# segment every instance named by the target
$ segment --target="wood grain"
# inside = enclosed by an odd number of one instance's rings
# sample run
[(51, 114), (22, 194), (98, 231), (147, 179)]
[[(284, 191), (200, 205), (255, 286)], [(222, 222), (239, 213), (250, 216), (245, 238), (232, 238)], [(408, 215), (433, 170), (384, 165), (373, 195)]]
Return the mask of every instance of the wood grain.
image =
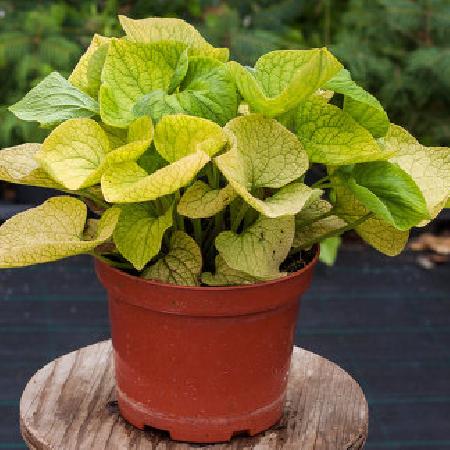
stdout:
[(362, 449), (368, 433), (368, 412), (367, 403), (359, 386), (346, 372), (326, 359), (298, 347), (294, 349), (289, 380), (287, 400), (284, 417), (278, 425), (256, 437), (236, 437), (229, 444), (201, 445), (186, 444), (170, 441), (164, 433), (156, 430), (140, 431), (128, 424), (120, 417), (115, 400), (111, 342), (105, 341), (62, 356), (41, 369), (32, 377), (23, 393), (20, 404), (20, 421), (22, 434), (30, 449), (37, 450), (145, 450), (186, 450), (196, 448), (220, 450), (230, 449), (239, 450), (255, 449), (262, 450), (282, 449), (321, 450)]

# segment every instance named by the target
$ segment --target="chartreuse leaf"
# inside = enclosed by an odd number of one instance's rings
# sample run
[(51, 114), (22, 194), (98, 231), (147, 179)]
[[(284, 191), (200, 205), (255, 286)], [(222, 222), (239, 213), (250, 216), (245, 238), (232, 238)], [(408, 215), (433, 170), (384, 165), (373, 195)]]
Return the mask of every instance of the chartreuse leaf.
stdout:
[(180, 188), (187, 185), (210, 159), (208, 155), (202, 151), (197, 152), (186, 156), (175, 162), (161, 168), (150, 174), (136, 162), (126, 162), (122, 164), (112, 166), (105, 170), (101, 181), (102, 191), (104, 196), (107, 201), (120, 203), (139, 202), (155, 199), (174, 192)]
[(227, 61), (229, 56), (229, 50), (226, 48), (215, 48), (206, 41), (195, 28), (188, 23), (180, 19), (172, 18), (150, 18), (135, 20), (119, 14), (119, 20), (129, 40), (136, 42), (141, 42), (148, 43), (162, 41), (175, 41), (184, 43), (189, 47), (191, 54), (213, 57), (221, 61)]
[(244, 272), (233, 269), (227, 265), (223, 258), (220, 254), (216, 256), (215, 263), (215, 274), (208, 272), (202, 273), (201, 278), (202, 283), (212, 286), (239, 285), (252, 284), (262, 280), (261, 279), (248, 274)]
[(75, 87), (71, 84), (57, 72), (53, 72), (32, 89), (18, 102), (10, 107), (9, 110), (22, 120), (31, 121), (36, 121), (45, 126), (52, 125), (73, 118), (90, 117), (99, 113), (98, 103), (93, 99)]
[(202, 181), (198, 180), (192, 186), (188, 187), (178, 203), (177, 212), (182, 215), (194, 219), (211, 217), (224, 209), (236, 197), (236, 193), (231, 185), (228, 185), (221, 189), (214, 189)]
[(134, 108), (135, 115), (149, 115), (156, 123), (163, 115), (182, 113), (206, 118), (219, 124), (224, 125), (237, 114), (238, 104), (238, 97), (235, 85), (226, 65), (211, 58), (190, 57), (186, 76), (175, 92), (171, 95), (162, 90), (156, 90), (139, 98)]
[(143, 278), (157, 280), (178, 285), (189, 286), (198, 286), (202, 265), (202, 258), (201, 251), (194, 239), (187, 234), (181, 231), (175, 231), (172, 235), (169, 247), (169, 252), (144, 271), (142, 275)]
[(121, 39), (112, 39), (107, 54), (102, 73), (102, 84), (99, 95), (100, 103), (100, 111), (103, 122), (111, 126), (124, 127), (128, 126), (134, 118), (133, 107), (137, 99), (143, 95), (159, 89), (167, 91), (178, 64), (179, 59), (186, 47), (184, 44), (173, 42), (157, 42), (152, 44), (136, 43)]
[(128, 128), (122, 128), (110, 126), (102, 123), (101, 125), (108, 137), (110, 144), (110, 149), (112, 150), (123, 145), (127, 144), (128, 132)]
[[(362, 223), (358, 225), (354, 228), (361, 238), (379, 251), (390, 256), (394, 256), (400, 253), (404, 248), (408, 240), (409, 232), (399, 230), (385, 221), (375, 217), (370, 217)], [(368, 210), (355, 196), (349, 188), (340, 182), (338, 178), (333, 178), (334, 186), (333, 191), (336, 197), (336, 201), (335, 208), (336, 214), (350, 224), (363, 217), (368, 214)]]
[(345, 221), (335, 215), (331, 215), (332, 206), (327, 200), (319, 199), (304, 207), (295, 217), (295, 234), (293, 244), (293, 248), (308, 248), (314, 243), (321, 241), (327, 234), (338, 230), (347, 225)]
[(295, 248), (299, 248), (303, 249), (311, 247), (312, 244), (320, 241), (329, 233), (336, 231), (348, 224), (345, 221), (335, 215), (330, 214), (333, 207), (330, 203), (323, 199), (319, 199), (304, 207), (295, 217), (295, 230), (294, 241), (292, 245)]
[(341, 238), (338, 236), (334, 236), (325, 239), (320, 242), (320, 253), (319, 257), (320, 261), (329, 266), (332, 266), (335, 262), (337, 258), (339, 248), (341, 244)]
[(443, 147), (427, 148), (423, 146), (404, 129), (396, 125), (391, 125), (389, 132), (384, 141), (387, 148), (395, 152), (395, 156), (390, 159), (390, 161), (399, 165), (403, 170), (409, 174), (419, 187), (426, 201), (428, 210), (431, 218), (435, 218), (445, 204), (449, 196), (450, 190), (450, 149)]
[(143, 154), (151, 142), (153, 134), (153, 126), (149, 117), (143, 117), (135, 120), (128, 129), (127, 143), (111, 151), (109, 138), (101, 126), (92, 119), (71, 119), (59, 125), (45, 140), (36, 158), (44, 169), (56, 180), (68, 189), (75, 190), (91, 186), (99, 182), (106, 166), (136, 160)]
[(157, 125), (155, 131), (155, 147), (159, 154), (168, 162), (174, 162), (185, 156), (200, 150), (212, 157), (215, 154), (223, 148), (227, 141), (226, 136), (221, 127), (215, 123), (202, 118), (181, 114), (164, 116)]
[(328, 165), (340, 165), (384, 159), (389, 157), (390, 153), (383, 150), (369, 132), (355, 121), (350, 115), (335, 106), (316, 99), (311, 99), (300, 104), (297, 109), (294, 121), (297, 135), (312, 162), (321, 163)]
[(389, 128), (389, 120), (387, 115), (379, 101), (373, 96), (355, 83), (351, 78), (349, 71), (345, 69), (341, 69), (335, 76), (324, 85), (324, 88), (344, 95), (344, 111), (348, 113), (357, 122), (365, 128), (370, 131), (373, 136), (378, 137), (385, 136)]
[(18, 267), (53, 261), (70, 256), (88, 252), (110, 238), (117, 222), (119, 212), (118, 208), (111, 208), (106, 211), (98, 223), (96, 236), (92, 239), (88, 240), (83, 239), (83, 231), (86, 223), (87, 209), (84, 203), (79, 200), (69, 197), (53, 197), (37, 207), (18, 214), (5, 222), (0, 228), (0, 268)]
[(152, 121), (149, 117), (144, 116), (137, 119), (131, 123), (128, 129), (127, 139), (127, 143), (120, 146), (109, 152), (106, 156), (105, 162), (111, 165), (129, 161), (135, 161), (143, 154), (152, 142), (154, 130)]
[(102, 170), (102, 162), (109, 149), (109, 141), (107, 135), (98, 123), (91, 119), (72, 119), (58, 125), (44, 141), (40, 150), (36, 157), (43, 168), (56, 180), (68, 189), (73, 190), (91, 186), (99, 182)]
[(74, 69), (68, 79), (70, 83), (93, 98), (97, 98), (101, 82), (101, 74), (108, 49), (110, 38), (105, 37), (95, 34), (87, 50), (82, 56)]
[(124, 205), (120, 207), (121, 212), (119, 220), (113, 234), (113, 240), (119, 251), (137, 270), (141, 270), (151, 259), (159, 253), (164, 233), (172, 225), (173, 217), (172, 207), (168, 208), (166, 212), (158, 216), (150, 203), (141, 203), (140, 204)]
[(327, 201), (322, 199), (318, 199), (312, 202), (311, 202), (297, 214), (296, 213), (295, 219), (296, 229), (304, 225), (307, 225), (314, 221), (318, 220), (324, 216), (329, 214), (332, 209), (332, 205)]
[(7, 181), (13, 183), (52, 188), (61, 188), (61, 185), (55, 181), (40, 167), (35, 158), (41, 147), (41, 144), (28, 143), (30, 144), (23, 144), (1, 150), (0, 153), (0, 180)]
[(429, 217), (426, 202), (419, 188), (410, 176), (397, 165), (386, 161), (377, 161), (368, 163), (356, 164), (351, 171), (337, 171), (336, 173), (348, 187), (362, 204), (377, 217), (389, 223), (400, 230), (407, 230)]
[(331, 233), (337, 232), (348, 224), (345, 221), (336, 215), (332, 215), (301, 226), (296, 225), (294, 240), (292, 244), (293, 248), (306, 249), (310, 248), (315, 243), (319, 242)]
[(342, 67), (338, 60), (325, 48), (308, 50), (282, 50), (270, 52), (260, 58), (255, 65), (255, 69), (251, 71), (235, 62), (228, 63), (240, 92), (253, 111), (263, 113), (269, 116), (277, 116), (293, 108), (311, 95), (336, 74)]
[[(299, 178), (308, 169), (308, 160), (306, 154), (297, 138), (274, 119), (266, 118), (258, 113), (238, 117), (229, 122), (226, 127), (231, 143), (231, 150), (215, 158), (215, 162), (234, 190), (249, 204), (258, 211), (269, 217), (276, 217), (295, 214), (320, 194), (320, 190), (310, 188), (303, 183), (291, 182)], [(254, 190), (259, 188), (281, 188), (269, 198), (263, 201), (252, 194)]]
[(225, 231), (219, 234), (215, 241), (215, 246), (229, 267), (256, 277), (268, 279), (272, 278), (276, 278), (280, 276), (279, 267), (281, 263), (286, 257), (292, 245), (294, 234), (294, 216), (285, 216), (274, 219), (263, 216), (260, 216), (252, 226), (248, 227), (242, 234), (237, 234), (231, 231)]

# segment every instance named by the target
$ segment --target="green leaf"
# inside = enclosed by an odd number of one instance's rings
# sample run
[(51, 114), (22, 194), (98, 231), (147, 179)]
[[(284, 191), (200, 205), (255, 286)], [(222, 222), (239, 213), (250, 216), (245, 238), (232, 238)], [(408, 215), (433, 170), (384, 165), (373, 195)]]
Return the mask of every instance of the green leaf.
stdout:
[(110, 148), (111, 150), (126, 144), (128, 136), (128, 128), (120, 128), (107, 125), (102, 123), (101, 125), (108, 137), (110, 144)]
[(41, 144), (28, 143), (0, 150), (0, 180), (18, 184), (22, 184), (59, 189), (61, 185), (55, 181), (40, 167), (35, 158), (41, 147)]
[(286, 257), (292, 245), (294, 234), (294, 216), (285, 216), (274, 219), (260, 216), (255, 223), (248, 228), (241, 234), (237, 234), (231, 231), (225, 231), (219, 234), (215, 241), (216, 247), (228, 266), (236, 270), (241, 271), (253, 276), (266, 279), (276, 278), (282, 275), (279, 271), (279, 267), (281, 263)]
[(228, 63), (240, 92), (253, 111), (263, 113), (269, 116), (277, 116), (293, 108), (300, 102), (309, 97), (340, 70), (342, 66), (326, 48), (307, 50), (282, 50), (270, 52), (260, 58), (255, 65), (255, 69), (251, 71), (235, 62)]
[(89, 252), (110, 238), (117, 222), (119, 211), (115, 208), (108, 209), (103, 215), (98, 224), (96, 238), (87, 240), (83, 239), (83, 231), (86, 223), (87, 209), (85, 204), (79, 200), (69, 197), (55, 197), (48, 200), (39, 206), (18, 214), (5, 222), (0, 228), (0, 268), (19, 267), (53, 261), (70, 256)]
[(238, 107), (238, 98), (234, 82), (225, 64), (210, 58), (198, 58), (192, 57), (189, 61), (187, 73), (177, 92), (170, 95), (162, 90), (157, 90), (139, 98), (134, 108), (134, 115), (150, 115), (155, 122), (160, 120), (163, 115), (183, 113), (208, 119), (224, 126), (229, 120), (236, 116)]
[(221, 61), (227, 61), (229, 56), (229, 50), (225, 48), (215, 48), (208, 43), (193, 26), (183, 20), (174, 18), (150, 18), (135, 20), (119, 14), (119, 20), (128, 38), (134, 42), (143, 42), (148, 43), (162, 41), (174, 41), (181, 42), (187, 45), (190, 49), (191, 54), (213, 57)]
[(341, 69), (335, 76), (324, 85), (324, 88), (344, 95), (344, 111), (348, 113), (355, 121), (368, 130), (373, 136), (378, 137), (385, 136), (389, 128), (389, 119), (380, 102), (373, 96), (355, 83), (351, 78), (349, 71), (345, 69)]
[(384, 141), (387, 148), (395, 152), (395, 156), (390, 159), (390, 161), (397, 164), (406, 172), (411, 176), (420, 189), (426, 201), (429, 214), (432, 219), (436, 217), (444, 206), (449, 196), (450, 190), (450, 148), (442, 147), (427, 148), (423, 146), (404, 129), (396, 125), (391, 125), (389, 132)]
[(172, 235), (170, 242), (168, 254), (160, 258), (157, 262), (146, 269), (142, 275), (143, 278), (157, 280), (181, 286), (198, 286), (202, 265), (202, 258), (201, 251), (195, 240), (185, 233), (181, 231), (175, 231)]
[(102, 170), (102, 162), (109, 149), (109, 141), (107, 135), (97, 122), (91, 119), (71, 119), (57, 126), (45, 140), (36, 158), (44, 169), (56, 180), (68, 189), (73, 190), (91, 186), (99, 182)]
[(57, 72), (53, 72), (26, 94), (24, 98), (9, 108), (9, 110), (22, 120), (31, 121), (36, 121), (45, 126), (51, 125), (62, 122), (68, 119), (75, 118), (90, 117), (99, 113), (98, 103), (90, 97), (72, 85)]
[(340, 171), (336, 172), (346, 184), (360, 202), (377, 217), (389, 223), (398, 229), (405, 231), (429, 217), (425, 200), (419, 188), (409, 175), (397, 165), (384, 161), (365, 163), (355, 165), (350, 173)]
[[(302, 176), (308, 167), (308, 159), (306, 154), (297, 138), (290, 132), (276, 121), (258, 114), (251, 114), (238, 117), (229, 122), (225, 128), (230, 137), (231, 149), (227, 152), (215, 158), (215, 162), (232, 187), (248, 204), (268, 217), (277, 217), (285, 215), (292, 215), (298, 212), (309, 202), (321, 194), (320, 190), (310, 188), (301, 182), (290, 183)], [(269, 198), (263, 201), (251, 193), (259, 188), (282, 188)]]
[(146, 203), (141, 204), (125, 205), (120, 207), (121, 213), (113, 235), (113, 240), (119, 251), (137, 270), (141, 270), (151, 259), (159, 253), (163, 237), (166, 230), (172, 226), (173, 216), (172, 206), (163, 215), (156, 215), (150, 204)]
[[(404, 248), (408, 240), (409, 232), (399, 230), (385, 221), (378, 218), (370, 218), (354, 228), (359, 236), (369, 244), (379, 251), (390, 256), (394, 256), (400, 253)], [(336, 214), (348, 223), (352, 223), (364, 216), (369, 212), (359, 200), (355, 196), (350, 189), (340, 182), (338, 178), (333, 178), (334, 187), (333, 191), (336, 197), (336, 202), (335, 206)]]
[(256, 282), (261, 282), (261, 279), (250, 275), (244, 272), (233, 269), (227, 265), (225, 261), (221, 255), (217, 255), (215, 261), (215, 274), (208, 272), (204, 272), (201, 277), (202, 283), (212, 286), (240, 285), (258, 283)]
[(338, 235), (324, 240), (320, 243), (320, 249), (319, 260), (328, 266), (332, 266), (336, 261), (338, 253), (341, 243), (341, 239)]
[(152, 122), (150, 118), (146, 116), (137, 119), (131, 123), (128, 129), (127, 139), (127, 143), (120, 146), (111, 151), (107, 154), (105, 159), (106, 163), (110, 165), (123, 163), (124, 162), (137, 160), (147, 149), (150, 145), (152, 141), (154, 131)]
[(101, 74), (109, 46), (110, 38), (105, 37), (95, 34), (87, 50), (82, 56), (74, 69), (68, 79), (70, 83), (93, 98), (97, 98), (101, 82)]
[(105, 170), (101, 181), (102, 191), (104, 196), (107, 201), (120, 203), (139, 202), (153, 200), (160, 197), (177, 191), (179, 188), (187, 185), (210, 159), (208, 155), (201, 151), (189, 155), (150, 174), (135, 162), (126, 162), (120, 165), (112, 166)]
[(209, 155), (212, 156), (222, 149), (227, 141), (227, 139), (221, 127), (213, 122), (202, 118), (180, 114), (174, 115), (164, 116), (157, 125), (155, 131), (155, 146), (157, 151), (163, 158), (169, 162), (174, 162), (185, 156), (192, 154), (200, 150)]
[(177, 212), (182, 215), (194, 219), (211, 217), (224, 209), (236, 197), (236, 193), (230, 184), (221, 189), (213, 189), (207, 184), (199, 180), (186, 190), (177, 206)]
[(295, 234), (293, 244), (293, 248), (306, 249), (310, 248), (315, 243), (319, 242), (331, 233), (337, 232), (348, 224), (344, 220), (335, 215), (329, 216), (310, 223), (306, 225), (300, 225), (296, 224)]
[(167, 91), (170, 85), (173, 76), (177, 68), (178, 62), (186, 46), (180, 43), (170, 42), (159, 42), (151, 44), (135, 43), (122, 39), (112, 39), (107, 54), (102, 73), (102, 85), (100, 89), (100, 111), (103, 122), (111, 126), (124, 127), (129, 125), (134, 118), (133, 107), (137, 99), (143, 95), (159, 89)]
[(295, 119), (296, 132), (298, 137), (308, 154), (311, 161), (328, 165), (342, 165), (383, 159), (387, 159), (391, 154), (382, 149), (370, 133), (360, 125), (347, 113), (335, 106), (319, 100), (310, 100), (300, 104), (297, 109)]
[(188, 49), (185, 49), (181, 54), (176, 66), (169, 85), (168, 90), (168, 94), (172, 94), (181, 83), (185, 77), (187, 73), (189, 60), (188, 57)]

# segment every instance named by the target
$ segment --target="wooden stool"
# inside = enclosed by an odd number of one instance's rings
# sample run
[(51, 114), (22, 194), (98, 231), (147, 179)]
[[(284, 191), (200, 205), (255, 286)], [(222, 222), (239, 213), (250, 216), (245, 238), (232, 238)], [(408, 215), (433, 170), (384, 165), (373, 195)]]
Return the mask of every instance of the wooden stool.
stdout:
[(346, 372), (326, 359), (298, 347), (294, 349), (289, 380), (286, 409), (283, 419), (278, 425), (255, 437), (236, 437), (230, 443), (211, 445), (188, 444), (171, 441), (163, 432), (155, 430), (140, 431), (128, 424), (120, 417), (115, 399), (112, 352), (110, 340), (86, 347), (58, 358), (41, 369), (32, 377), (25, 389), (20, 402), (20, 422), (22, 435), (31, 450), (122, 450), (131, 449), (184, 450), (202, 447), (218, 449), (292, 449), (307, 450), (311, 449), (346, 450), (363, 448), (368, 433), (368, 409), (366, 400), (359, 386)]

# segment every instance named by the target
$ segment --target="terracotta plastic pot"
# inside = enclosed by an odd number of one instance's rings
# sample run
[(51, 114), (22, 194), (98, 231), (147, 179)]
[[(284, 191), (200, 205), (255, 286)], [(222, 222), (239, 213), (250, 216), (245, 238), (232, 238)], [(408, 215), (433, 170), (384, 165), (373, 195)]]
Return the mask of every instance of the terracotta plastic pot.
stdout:
[(210, 443), (230, 440), (233, 435), (244, 433), (255, 435), (276, 423), (282, 414), (300, 297), (309, 286), (318, 256), (304, 269), (279, 280), (257, 284), (231, 287), (184, 287), (139, 279), (96, 260), (97, 274), (108, 292), (118, 401), (121, 414), (128, 422), (141, 429), (148, 426), (168, 431), (172, 439), (184, 441)]

